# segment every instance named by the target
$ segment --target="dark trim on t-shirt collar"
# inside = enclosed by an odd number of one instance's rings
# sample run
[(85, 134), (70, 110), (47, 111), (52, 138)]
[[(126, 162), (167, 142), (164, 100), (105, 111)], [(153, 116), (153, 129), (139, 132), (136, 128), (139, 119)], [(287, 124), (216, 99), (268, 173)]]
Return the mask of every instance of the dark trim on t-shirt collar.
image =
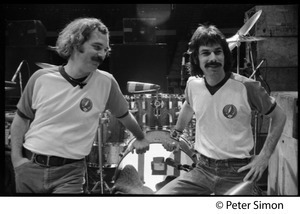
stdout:
[(213, 95), (227, 82), (227, 81), (230, 77), (232, 73), (231, 72), (227, 72), (226, 74), (225, 72), (225, 76), (222, 81), (221, 81), (217, 84), (215, 86), (211, 86), (208, 84), (206, 79), (204, 75), (204, 79), (206, 87), (212, 96)]
[[(70, 77), (66, 72), (64, 68), (64, 65), (60, 66), (59, 67), (59, 71), (62, 76), (74, 87), (77, 87), (75, 86), (79, 85), (81, 89), (82, 88), (87, 84), (79, 81), (77, 81), (75, 80), (70, 78)], [(86, 77), (84, 78), (83, 79), (83, 80), (87, 78)]]

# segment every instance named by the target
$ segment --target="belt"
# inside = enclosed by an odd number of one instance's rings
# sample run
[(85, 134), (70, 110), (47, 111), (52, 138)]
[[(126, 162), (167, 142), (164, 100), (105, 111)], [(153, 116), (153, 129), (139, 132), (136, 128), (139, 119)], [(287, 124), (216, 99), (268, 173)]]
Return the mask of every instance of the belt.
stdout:
[(23, 153), (25, 157), (42, 166), (49, 167), (56, 166), (60, 166), (78, 161), (84, 160), (82, 159), (69, 159), (55, 156), (51, 156), (34, 153), (24, 147), (23, 148)]
[(201, 159), (210, 165), (224, 164), (225, 165), (236, 163), (238, 163), (247, 164), (251, 162), (251, 158), (245, 158), (241, 159), (237, 158), (221, 159), (213, 159), (205, 156), (201, 154), (198, 154), (200, 158)]

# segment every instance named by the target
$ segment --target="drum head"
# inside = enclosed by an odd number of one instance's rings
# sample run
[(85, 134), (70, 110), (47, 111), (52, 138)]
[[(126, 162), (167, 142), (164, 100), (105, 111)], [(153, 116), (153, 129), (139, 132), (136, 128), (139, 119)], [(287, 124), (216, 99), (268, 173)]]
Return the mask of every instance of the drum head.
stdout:
[[(169, 131), (159, 130), (154, 130), (146, 133), (146, 137), (150, 142), (149, 151), (143, 154), (137, 154), (127, 150), (125, 151), (121, 160), (118, 165), (115, 173), (114, 180), (117, 181), (119, 173), (126, 166), (133, 166), (138, 173), (139, 177), (145, 186), (150, 188), (153, 192), (157, 191), (163, 182), (171, 177), (177, 177), (182, 173), (186, 173), (186, 171), (180, 170), (173, 166), (171, 166), (166, 163), (166, 159), (170, 158), (175, 161), (176, 164), (187, 165), (191, 166), (195, 161), (193, 154), (192, 149), (190, 145), (185, 139), (181, 139), (179, 142), (181, 149), (175, 152), (169, 152), (163, 147), (162, 142), (167, 141), (175, 142), (169, 136)], [(137, 139), (133, 138), (129, 143), (129, 145)], [(128, 178), (129, 180), (133, 178)]]

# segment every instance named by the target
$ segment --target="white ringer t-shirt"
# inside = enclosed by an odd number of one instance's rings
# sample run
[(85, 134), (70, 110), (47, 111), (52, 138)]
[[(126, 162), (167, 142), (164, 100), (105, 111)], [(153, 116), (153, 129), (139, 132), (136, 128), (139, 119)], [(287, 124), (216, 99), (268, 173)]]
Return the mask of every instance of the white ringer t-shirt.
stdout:
[(231, 73), (226, 82), (222, 83), (221, 87), (213, 94), (209, 92), (204, 78), (196, 77), (190, 77), (187, 82), (187, 86), (185, 92), (187, 103), (191, 106), (195, 113), (196, 120), (195, 149), (200, 153), (208, 157), (216, 159), (239, 158), (251, 157), (249, 153), (253, 147), (254, 142), (251, 124), (251, 113), (254, 109), (263, 114), (268, 114), (276, 107), (275, 99), (267, 94), (265, 90), (258, 81), (253, 80), (235, 73)]
[(71, 82), (66, 78), (66, 74), (62, 66), (58, 67), (42, 69), (35, 72), (30, 78), (26, 86), (17, 106), (18, 110), (17, 112), (20, 116), (31, 120), (30, 128), (25, 136), (25, 140), (24, 147), (36, 153), (58, 156), (66, 158), (79, 159), (83, 158), (88, 155), (91, 149), (99, 122), (99, 115), (108, 108), (114, 116), (120, 117), (128, 112), (128, 104), (120, 90), (119, 86), (112, 75), (104, 71), (96, 70), (89, 75), (84, 81), (85, 86), (81, 87)]

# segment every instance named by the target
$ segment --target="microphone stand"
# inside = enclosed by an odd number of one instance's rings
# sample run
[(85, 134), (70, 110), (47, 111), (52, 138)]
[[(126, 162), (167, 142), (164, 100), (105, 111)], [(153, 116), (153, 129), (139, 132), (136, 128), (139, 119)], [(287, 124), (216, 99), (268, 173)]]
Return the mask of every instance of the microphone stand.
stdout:
[[(260, 63), (256, 68), (257, 69), (253, 69), (253, 72), (249, 78), (252, 78), (254, 76), (255, 81), (256, 80), (256, 76), (255, 75), (258, 70), (261, 66), (265, 60), (263, 59)], [(254, 67), (253, 66), (253, 68), (254, 68)], [(262, 80), (262, 77), (261, 78)]]

